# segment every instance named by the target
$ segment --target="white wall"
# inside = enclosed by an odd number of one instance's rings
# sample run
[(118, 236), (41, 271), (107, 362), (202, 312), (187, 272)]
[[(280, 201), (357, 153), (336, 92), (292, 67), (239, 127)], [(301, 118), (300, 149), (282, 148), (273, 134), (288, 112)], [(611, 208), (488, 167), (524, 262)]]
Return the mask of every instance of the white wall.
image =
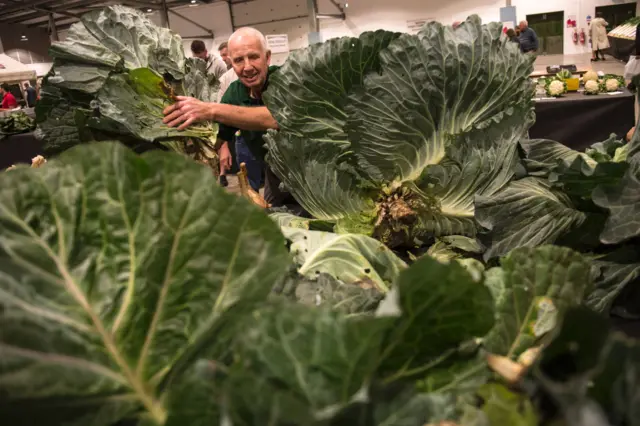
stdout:
[(576, 44), (572, 41), (573, 29), (565, 26), (564, 49), (564, 54), (569, 54), (586, 53), (590, 51), (590, 47), (588, 43), (588, 28), (586, 20), (587, 16), (595, 17), (595, 7), (626, 3), (632, 3), (635, 1), (623, 0), (538, 0), (534, 1), (530, 0), (512, 0), (512, 5), (516, 7), (517, 17), (520, 20), (525, 19), (526, 15), (560, 11), (564, 11), (564, 21), (566, 21), (571, 14), (576, 16), (578, 32), (583, 28), (587, 36), (587, 41), (584, 45), (580, 44)]
[[(506, 5), (506, 0), (349, 0), (349, 7), (345, 9), (346, 15), (345, 21), (333, 20), (321, 22), (321, 30), (324, 40), (334, 37), (347, 35), (352, 36), (357, 35), (361, 32), (380, 28), (395, 31), (407, 31), (407, 20), (427, 18), (433, 18), (443, 23), (450, 23), (463, 20), (470, 14), (478, 14), (484, 22), (500, 20), (499, 9)], [(633, 0), (512, 0), (512, 5), (515, 6), (518, 20), (525, 19), (527, 14), (536, 14), (548, 12), (564, 11), (566, 21), (570, 15), (575, 15), (578, 23), (578, 32), (582, 27), (588, 35), (586, 19), (587, 14), (595, 17), (595, 7), (625, 3), (633, 3)], [(587, 53), (590, 49), (588, 45), (574, 44), (572, 40), (573, 29), (565, 29), (564, 54)], [(328, 0), (319, 0), (321, 13), (334, 13), (335, 9)], [(343, 5), (346, 0), (339, 0)]]
[[(179, 17), (169, 12), (169, 20), (170, 28), (182, 36), (186, 56), (191, 57), (190, 44), (196, 36), (204, 41), (210, 53), (217, 54), (217, 48), (220, 43), (227, 40), (232, 33), (232, 29), (228, 6), (226, 2), (218, 2), (220, 3), (204, 4), (175, 8), (175, 11), (189, 19), (213, 31), (214, 35), (213, 39), (209, 37), (206, 31)], [(154, 24), (160, 25), (161, 21), (159, 12), (155, 12), (147, 15)], [(205, 34), (209, 38), (204, 38)]]
[[(340, 36), (355, 36), (364, 31), (383, 29), (392, 31), (407, 32), (407, 21), (428, 18), (448, 24), (463, 20), (471, 14), (477, 14), (486, 22), (499, 20), (499, 10), (506, 2), (501, 0), (379, 0), (350, 0), (348, 8), (344, 9), (346, 16), (345, 21), (335, 20), (320, 20), (323, 40)], [(335, 13), (335, 7), (327, 0), (319, 0), (319, 12), (324, 13)], [(344, 0), (339, 1), (344, 5)]]
[[(307, 0), (256, 0), (248, 3), (242, 3), (232, 6), (234, 21), (236, 28), (244, 26), (252, 26), (259, 30), (265, 35), (274, 34), (288, 34), (290, 50), (295, 50), (308, 46), (309, 21), (307, 16)], [(282, 64), (288, 55), (284, 54), (274, 54), (272, 58), (272, 64)]]

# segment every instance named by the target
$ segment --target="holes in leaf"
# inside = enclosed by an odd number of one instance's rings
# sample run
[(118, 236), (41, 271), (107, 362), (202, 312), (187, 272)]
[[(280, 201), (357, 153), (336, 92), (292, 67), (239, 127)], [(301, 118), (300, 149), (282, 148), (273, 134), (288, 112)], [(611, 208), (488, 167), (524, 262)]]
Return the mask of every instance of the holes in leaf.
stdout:
[(364, 269), (365, 274), (369, 274), (371, 271), (371, 269), (369, 268), (365, 268), (367, 269)]

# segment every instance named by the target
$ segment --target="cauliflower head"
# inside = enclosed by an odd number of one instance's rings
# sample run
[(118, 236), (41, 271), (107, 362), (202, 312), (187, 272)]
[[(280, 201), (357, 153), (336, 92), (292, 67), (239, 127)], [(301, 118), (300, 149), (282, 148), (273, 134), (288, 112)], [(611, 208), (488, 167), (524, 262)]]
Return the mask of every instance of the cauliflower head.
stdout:
[(585, 82), (585, 92), (589, 94), (597, 94), (600, 90), (600, 88), (598, 82), (594, 80), (589, 80)]
[(585, 85), (587, 81), (598, 81), (598, 76), (596, 72), (594, 71), (588, 71), (584, 74), (583, 79), (583, 80), (585, 83)]
[(561, 96), (565, 91), (565, 83), (561, 81), (555, 81), (551, 82), (548, 87), (548, 92), (550, 96), (555, 96), (553, 97)]
[(606, 80), (605, 85), (607, 92), (613, 92), (619, 89), (619, 83), (617, 79), (612, 79), (614, 78)]

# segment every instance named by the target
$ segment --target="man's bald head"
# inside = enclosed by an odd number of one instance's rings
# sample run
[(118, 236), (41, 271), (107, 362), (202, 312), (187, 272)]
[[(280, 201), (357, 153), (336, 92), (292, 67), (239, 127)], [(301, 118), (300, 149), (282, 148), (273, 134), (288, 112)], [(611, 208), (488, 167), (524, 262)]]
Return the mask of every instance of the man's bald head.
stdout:
[(242, 83), (254, 92), (254, 94), (259, 95), (266, 81), (271, 57), (271, 53), (268, 49), (265, 36), (259, 31), (250, 27), (239, 28), (228, 40), (229, 54), (233, 68)]
[(235, 31), (229, 39), (228, 43), (229, 45), (229, 49), (232, 50), (232, 44), (237, 44), (245, 42), (248, 40), (254, 40), (258, 42), (265, 53), (266, 53), (268, 49), (266, 39), (262, 33), (256, 29), (251, 27), (244, 27)]

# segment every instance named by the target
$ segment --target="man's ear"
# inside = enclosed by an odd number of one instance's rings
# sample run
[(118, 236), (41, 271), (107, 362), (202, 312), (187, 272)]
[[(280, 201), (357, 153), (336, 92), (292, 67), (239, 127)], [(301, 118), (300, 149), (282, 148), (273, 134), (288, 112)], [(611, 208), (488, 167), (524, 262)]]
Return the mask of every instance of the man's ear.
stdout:
[(271, 61), (271, 50), (267, 50), (266, 53), (266, 57), (267, 65), (270, 65)]

